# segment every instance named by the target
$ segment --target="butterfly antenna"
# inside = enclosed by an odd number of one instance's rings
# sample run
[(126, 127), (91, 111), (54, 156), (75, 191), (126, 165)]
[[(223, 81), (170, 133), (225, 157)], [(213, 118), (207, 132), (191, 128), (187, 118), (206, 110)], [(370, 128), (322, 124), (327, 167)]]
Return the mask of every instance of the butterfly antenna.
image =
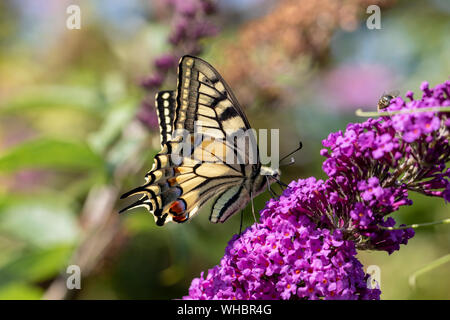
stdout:
[(295, 161), (294, 157), (291, 157), (290, 162), (286, 164), (280, 165), (280, 168), (283, 167), (289, 166), (294, 164), (295, 162)]
[(302, 149), (302, 143), (300, 140), (299, 145), (294, 151), (293, 151), (283, 157), (282, 158), (280, 161), (280, 162), (292, 155), (301, 149)]

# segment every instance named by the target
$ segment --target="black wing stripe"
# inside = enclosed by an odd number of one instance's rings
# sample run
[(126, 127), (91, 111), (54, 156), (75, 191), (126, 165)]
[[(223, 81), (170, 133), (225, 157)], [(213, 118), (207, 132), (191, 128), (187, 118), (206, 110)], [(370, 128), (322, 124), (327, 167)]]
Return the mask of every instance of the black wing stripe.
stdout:
[[(236, 110), (232, 107), (228, 107), (221, 113), (219, 117), (219, 121), (225, 121), (232, 118), (239, 117), (239, 115)], [(243, 129), (245, 129), (244, 127)]]
[[(211, 213), (209, 219), (211, 222), (215, 223), (226, 220), (233, 212), (230, 211), (225, 218), (224, 215), (229, 209), (236, 205), (235, 203), (239, 200), (242, 191), (244, 187), (243, 185), (239, 185), (227, 190), (220, 194), (216, 199), (212, 207)], [(230, 197), (230, 193), (234, 193), (231, 195)], [(224, 217), (224, 220), (221, 218)]]
[(227, 209), (231, 204), (237, 201), (243, 188), (243, 186), (241, 186), (237, 192), (230, 198), (229, 199), (226, 203), (222, 208), (220, 211), (218, 218), (220, 220)]
[(144, 196), (144, 197), (135, 202), (128, 206), (124, 208), (119, 211), (119, 214), (124, 212), (130, 209), (145, 205), (148, 206), (150, 211), (152, 210), (152, 204), (148, 202), (149, 198), (146, 196)]

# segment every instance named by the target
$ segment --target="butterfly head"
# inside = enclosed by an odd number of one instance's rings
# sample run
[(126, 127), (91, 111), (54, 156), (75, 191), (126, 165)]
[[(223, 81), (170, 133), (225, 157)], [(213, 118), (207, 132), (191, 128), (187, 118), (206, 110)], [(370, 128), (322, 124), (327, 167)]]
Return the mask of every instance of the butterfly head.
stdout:
[(271, 183), (274, 182), (279, 179), (281, 173), (279, 169), (274, 169), (270, 167), (262, 166), (261, 167), (260, 174), (267, 177), (272, 180)]
[(270, 167), (262, 166), (261, 166), (260, 170), (260, 174), (256, 177), (254, 185), (254, 189), (253, 191), (255, 195), (256, 195), (264, 191), (268, 186), (269, 183), (269, 185), (275, 182), (279, 181), (281, 173), (279, 169), (274, 169)]

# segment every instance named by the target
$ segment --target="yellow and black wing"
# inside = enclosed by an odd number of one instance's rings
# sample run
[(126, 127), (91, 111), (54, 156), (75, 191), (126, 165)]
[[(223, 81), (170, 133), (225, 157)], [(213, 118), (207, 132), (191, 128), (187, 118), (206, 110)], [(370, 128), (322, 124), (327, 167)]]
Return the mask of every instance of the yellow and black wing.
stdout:
[[(237, 100), (229, 87), (219, 74), (210, 64), (203, 60), (192, 56), (184, 56), (180, 61), (178, 69), (178, 77), (177, 94), (176, 98), (177, 106), (175, 121), (175, 127), (178, 129), (184, 129), (193, 132), (195, 121), (202, 120), (209, 122), (208, 120), (212, 120), (217, 128), (221, 126), (230, 130), (249, 129), (250, 125)], [(225, 133), (222, 131), (219, 135)]]
[(250, 200), (250, 195), (248, 191), (243, 184), (231, 187), (220, 194), (216, 199), (212, 207), (210, 215), (210, 221), (215, 223), (219, 222), (223, 222), (227, 220), (232, 215), (245, 207)]
[[(122, 198), (137, 194), (143, 194), (139, 200), (124, 210), (143, 205), (154, 214), (157, 225), (164, 225), (167, 221), (185, 222), (197, 212), (201, 206), (219, 194), (209, 219), (213, 222), (223, 222), (235, 212), (247, 204), (250, 198), (245, 182), (256, 174), (260, 168), (259, 157), (255, 138), (252, 131), (248, 140), (254, 148), (256, 160), (251, 163), (249, 154), (251, 147), (246, 150), (240, 150), (235, 138), (235, 132), (246, 132), (251, 127), (229, 87), (216, 70), (206, 62), (196, 57), (184, 56), (180, 61), (178, 69), (178, 81), (175, 101), (171, 91), (162, 92), (156, 96), (161, 132), (162, 151), (155, 157), (153, 168), (146, 176), (146, 184), (123, 195)], [(182, 150), (186, 143), (186, 132), (190, 135), (188, 139), (192, 147), (175, 161), (176, 150)], [(239, 161), (229, 161), (229, 154), (238, 156)], [(171, 114), (169, 110), (175, 110)]]
[(176, 106), (175, 105), (175, 91), (161, 91), (156, 94), (155, 98), (159, 124), (161, 141), (161, 147), (166, 143), (172, 139), (173, 128), (173, 124)]

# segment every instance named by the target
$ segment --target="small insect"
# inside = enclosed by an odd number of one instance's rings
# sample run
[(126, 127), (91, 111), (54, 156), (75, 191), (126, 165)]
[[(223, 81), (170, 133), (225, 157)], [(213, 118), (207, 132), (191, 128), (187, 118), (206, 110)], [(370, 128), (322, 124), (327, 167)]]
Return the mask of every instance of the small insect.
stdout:
[(360, 108), (355, 111), (355, 115), (362, 117), (375, 117), (390, 116), (400, 114), (406, 114), (428, 112), (450, 112), (450, 107), (446, 106), (438, 106), (423, 108), (410, 108), (406, 109), (404, 108), (400, 110), (384, 111), (390, 104), (393, 99), (399, 96), (399, 91), (396, 90), (389, 93), (383, 95), (379, 100), (377, 106), (377, 112), (368, 111), (364, 111)]
[(398, 90), (397, 90), (384, 94), (383, 95), (379, 100), (377, 106), (378, 111), (380, 111), (383, 109), (387, 108), (389, 105), (391, 100), (395, 98), (400, 94)]
[[(146, 183), (124, 194), (121, 198), (137, 195), (141, 196), (139, 200), (119, 212), (142, 206), (148, 209), (153, 215), (158, 226), (162, 226), (170, 221), (180, 223), (188, 221), (209, 200), (215, 198), (209, 218), (212, 223), (223, 222), (235, 213), (242, 209), (260, 193), (273, 182), (281, 183), (279, 179), (280, 171), (261, 164), (256, 142), (256, 161), (249, 161), (248, 151), (241, 148), (232, 137), (238, 132), (251, 131), (251, 126), (230, 88), (217, 71), (204, 60), (191, 56), (185, 56), (179, 61), (177, 91), (161, 91), (155, 96), (159, 122), (161, 143), (161, 151), (155, 156), (153, 168), (146, 175)], [(195, 135), (197, 121), (202, 121), (202, 134), (191, 148), (186, 148), (189, 153), (181, 158), (181, 162), (175, 161), (173, 151), (182, 144), (182, 136), (178, 134), (177, 129)], [(243, 154), (242, 161), (238, 163), (227, 163), (218, 151), (222, 151), (226, 154)], [(206, 155), (208, 161), (194, 162), (190, 156), (198, 154)]]

